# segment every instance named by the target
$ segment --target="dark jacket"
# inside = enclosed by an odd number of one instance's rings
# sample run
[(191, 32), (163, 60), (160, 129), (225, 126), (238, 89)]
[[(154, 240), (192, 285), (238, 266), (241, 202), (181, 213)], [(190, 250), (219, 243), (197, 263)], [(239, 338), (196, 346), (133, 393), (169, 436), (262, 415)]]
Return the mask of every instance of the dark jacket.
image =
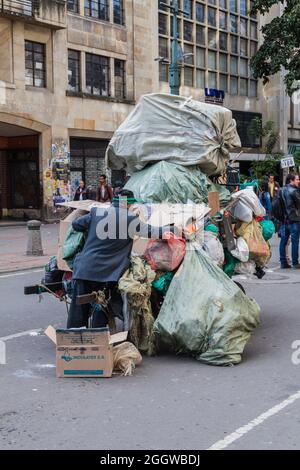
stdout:
[(299, 189), (291, 185), (287, 185), (281, 189), (281, 193), (284, 203), (284, 207), (286, 219), (286, 223), (292, 222), (290, 223), (300, 222), (300, 193)]
[[(74, 200), (75, 201), (79, 201), (80, 199), (80, 187), (78, 187), (75, 193)], [(85, 200), (89, 199), (87, 190), (86, 189), (85, 187), (82, 192), (82, 200)]]
[(97, 202), (112, 202), (113, 196), (113, 192), (112, 188), (108, 185), (105, 186), (104, 196), (102, 198), (102, 195), (101, 186), (98, 187), (97, 190), (96, 198)]
[(93, 208), (90, 213), (74, 221), (72, 225), (74, 230), (79, 231), (84, 231), (88, 230), (87, 238), (82, 252), (77, 255), (74, 262), (73, 275), (73, 280), (84, 280), (102, 282), (117, 282), (130, 265), (130, 259), (134, 236), (137, 234), (145, 238), (162, 238), (163, 233), (169, 231), (175, 231), (172, 227), (159, 228), (150, 226), (141, 222), (136, 215), (124, 208), (119, 207), (116, 202), (108, 208)]

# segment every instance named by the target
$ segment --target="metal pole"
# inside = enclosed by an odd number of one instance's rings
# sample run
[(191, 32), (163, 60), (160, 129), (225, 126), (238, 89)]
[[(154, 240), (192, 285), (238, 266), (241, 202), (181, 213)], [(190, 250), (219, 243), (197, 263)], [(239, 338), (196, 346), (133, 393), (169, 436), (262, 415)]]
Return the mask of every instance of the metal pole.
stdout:
[(171, 61), (169, 77), (169, 81), (171, 94), (175, 95), (179, 95), (181, 82), (181, 69), (178, 60), (178, 44), (179, 46), (178, 39), (177, 18), (179, 13), (178, 0), (172, 0), (171, 6), (171, 10), (173, 14), (172, 29), (172, 36), (173, 36), (171, 52), (172, 56)]

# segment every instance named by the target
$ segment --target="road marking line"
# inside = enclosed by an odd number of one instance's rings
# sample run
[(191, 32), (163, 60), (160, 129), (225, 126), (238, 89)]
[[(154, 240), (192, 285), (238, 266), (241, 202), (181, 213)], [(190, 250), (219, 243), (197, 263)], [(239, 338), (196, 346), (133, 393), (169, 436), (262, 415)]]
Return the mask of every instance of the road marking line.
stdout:
[(17, 272), (10, 274), (0, 275), (0, 278), (4, 278), (23, 275), (34, 273), (45, 271), (42, 269), (38, 269), (36, 270), (30, 270), (22, 272)]
[(300, 398), (300, 389), (298, 392), (292, 395), (285, 400), (271, 408), (267, 411), (245, 425), (241, 427), (231, 434), (224, 439), (217, 442), (211, 446), (208, 450), (219, 450), (227, 448), (231, 444), (245, 435), (253, 429), (261, 424), (266, 420), (275, 415), (281, 411), (285, 408), (293, 403)]
[(31, 336), (35, 336), (43, 330), (44, 329), (40, 328), (38, 329), (37, 329), (25, 331), (7, 336), (6, 337), (2, 337), (1, 336), (0, 341), (5, 341), (24, 336), (31, 335)]

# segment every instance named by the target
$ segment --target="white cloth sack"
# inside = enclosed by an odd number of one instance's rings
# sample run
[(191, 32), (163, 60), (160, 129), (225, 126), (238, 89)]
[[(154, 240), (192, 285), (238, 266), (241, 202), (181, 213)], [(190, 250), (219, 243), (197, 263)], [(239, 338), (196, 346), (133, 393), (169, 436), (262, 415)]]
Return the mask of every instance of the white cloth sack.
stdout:
[(236, 242), (236, 247), (235, 249), (231, 251), (232, 256), (239, 260), (243, 263), (247, 263), (249, 260), (250, 252), (249, 254), (249, 249), (248, 245), (244, 239), (245, 238), (239, 237)]
[[(237, 210), (241, 215), (246, 217), (246, 213), (242, 210), (246, 205), (250, 209), (256, 217), (266, 217), (266, 212), (259, 199), (251, 187), (246, 189), (245, 189), (232, 194), (231, 201), (232, 199), (231, 206), (234, 210), (236, 205), (241, 202), (242, 204), (241, 208)], [(252, 221), (252, 217), (251, 220), (247, 220), (239, 219), (248, 223)]]
[(225, 259), (224, 250), (222, 244), (218, 238), (217, 234), (216, 234), (212, 232), (205, 232), (204, 235), (204, 241), (203, 248), (213, 261), (215, 261), (218, 266), (221, 267), (223, 266)]

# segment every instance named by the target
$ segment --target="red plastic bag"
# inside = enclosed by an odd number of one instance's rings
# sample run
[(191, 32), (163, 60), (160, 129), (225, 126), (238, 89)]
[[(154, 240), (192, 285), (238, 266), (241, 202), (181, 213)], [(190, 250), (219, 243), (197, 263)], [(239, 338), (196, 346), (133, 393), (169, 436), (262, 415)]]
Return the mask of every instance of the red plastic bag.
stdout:
[(186, 241), (182, 238), (178, 238), (172, 232), (168, 232), (163, 235), (163, 239), (157, 240), (153, 240), (149, 241), (147, 248), (144, 254), (144, 256), (151, 268), (155, 271), (167, 271), (165, 272), (173, 271), (179, 267), (185, 256), (186, 250)]

